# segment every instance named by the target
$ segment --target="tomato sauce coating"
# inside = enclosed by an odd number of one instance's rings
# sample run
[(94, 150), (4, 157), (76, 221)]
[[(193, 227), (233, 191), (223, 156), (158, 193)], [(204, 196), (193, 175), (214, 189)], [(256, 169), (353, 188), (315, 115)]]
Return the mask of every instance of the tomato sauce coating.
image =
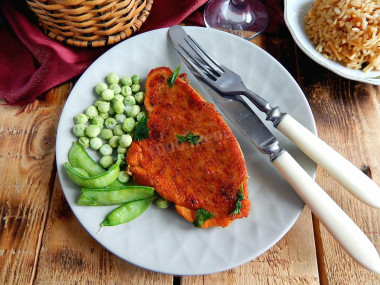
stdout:
[[(172, 88), (167, 82), (172, 72), (168, 67), (158, 67), (149, 73), (146, 83), (146, 92), (144, 101), (148, 114), (149, 138), (133, 142), (129, 148), (127, 154), (128, 171), (132, 173), (136, 183), (153, 187), (161, 196), (175, 204), (177, 210), (186, 220), (193, 222), (196, 215), (196, 210), (200, 208), (208, 211), (215, 216), (203, 224), (202, 228), (214, 226), (228, 226), (233, 220), (249, 216), (250, 204), (248, 197), (248, 176), (245, 161), (239, 145), (233, 133), (212, 104), (205, 101), (189, 84), (185, 75), (179, 75)], [(186, 141), (181, 143), (176, 135), (185, 137), (189, 134), (200, 136), (199, 140), (194, 144)], [(241, 208), (240, 213), (232, 215), (242, 188), (244, 198), (241, 202)]]

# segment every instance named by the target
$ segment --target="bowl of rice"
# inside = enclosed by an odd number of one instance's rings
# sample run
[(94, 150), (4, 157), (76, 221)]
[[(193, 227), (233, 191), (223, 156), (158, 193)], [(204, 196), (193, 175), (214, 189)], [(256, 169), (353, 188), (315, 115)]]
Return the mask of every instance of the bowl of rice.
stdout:
[(380, 0), (285, 0), (285, 6), (284, 15), (286, 24), (296, 43), (304, 53), (319, 64), (339, 75), (345, 78), (368, 83), (376, 85), (380, 85)]

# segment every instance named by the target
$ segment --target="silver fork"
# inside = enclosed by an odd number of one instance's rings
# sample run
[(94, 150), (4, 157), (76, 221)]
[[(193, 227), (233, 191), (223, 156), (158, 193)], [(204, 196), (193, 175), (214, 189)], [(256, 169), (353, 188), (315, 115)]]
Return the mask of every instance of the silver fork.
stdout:
[(380, 189), (372, 180), (352, 164), (297, 121), (289, 114), (281, 112), (278, 107), (273, 107), (264, 99), (257, 94), (247, 88), (238, 74), (229, 69), (214, 58), (179, 26), (174, 26), (169, 29), (169, 34), (174, 44), (177, 51), (182, 57), (196, 72), (201, 79), (221, 95), (231, 98), (242, 95), (249, 99), (258, 109), (266, 114), (266, 120), (271, 121), (275, 127), (290, 139), (306, 154), (329, 173), (342, 185), (354, 195), (362, 201), (376, 208), (380, 208)]

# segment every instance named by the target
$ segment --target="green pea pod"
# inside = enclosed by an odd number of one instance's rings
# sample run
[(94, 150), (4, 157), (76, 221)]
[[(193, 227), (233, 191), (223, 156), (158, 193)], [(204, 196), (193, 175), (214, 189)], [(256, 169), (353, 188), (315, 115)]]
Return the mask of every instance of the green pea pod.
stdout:
[(101, 226), (113, 226), (128, 222), (136, 218), (146, 211), (146, 210), (154, 199), (154, 197), (150, 198), (128, 202), (112, 211), (101, 224)]
[(101, 188), (109, 185), (115, 181), (118, 177), (120, 170), (120, 158), (114, 165), (110, 167), (108, 171), (98, 175), (90, 177), (86, 177), (78, 173), (69, 163), (65, 162), (64, 165), (67, 173), (70, 179), (76, 184), (82, 187), (87, 188)]
[(96, 206), (119, 205), (133, 201), (149, 198), (154, 195), (154, 188), (142, 186), (127, 186), (129, 187), (117, 188), (107, 188), (106, 190), (103, 188), (99, 189), (83, 188), (80, 196), (78, 202), (79, 205), (90, 206)]
[(83, 146), (78, 143), (79, 142), (74, 142), (70, 149), (68, 154), (68, 158), (70, 165), (74, 168), (80, 168), (86, 171), (89, 175), (90, 176), (96, 176), (106, 172), (107, 171), (98, 164), (91, 158), (83, 147)]

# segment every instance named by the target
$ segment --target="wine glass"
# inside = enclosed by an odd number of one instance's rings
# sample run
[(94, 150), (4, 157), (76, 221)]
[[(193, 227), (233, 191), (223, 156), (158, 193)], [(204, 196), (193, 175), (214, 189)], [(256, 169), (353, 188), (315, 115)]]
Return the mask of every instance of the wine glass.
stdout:
[(253, 39), (265, 31), (268, 24), (268, 14), (263, 4), (258, 0), (210, 0), (205, 7), (204, 14), (204, 19), (206, 27), (209, 27), (223, 30), (237, 35), (249, 40)]

